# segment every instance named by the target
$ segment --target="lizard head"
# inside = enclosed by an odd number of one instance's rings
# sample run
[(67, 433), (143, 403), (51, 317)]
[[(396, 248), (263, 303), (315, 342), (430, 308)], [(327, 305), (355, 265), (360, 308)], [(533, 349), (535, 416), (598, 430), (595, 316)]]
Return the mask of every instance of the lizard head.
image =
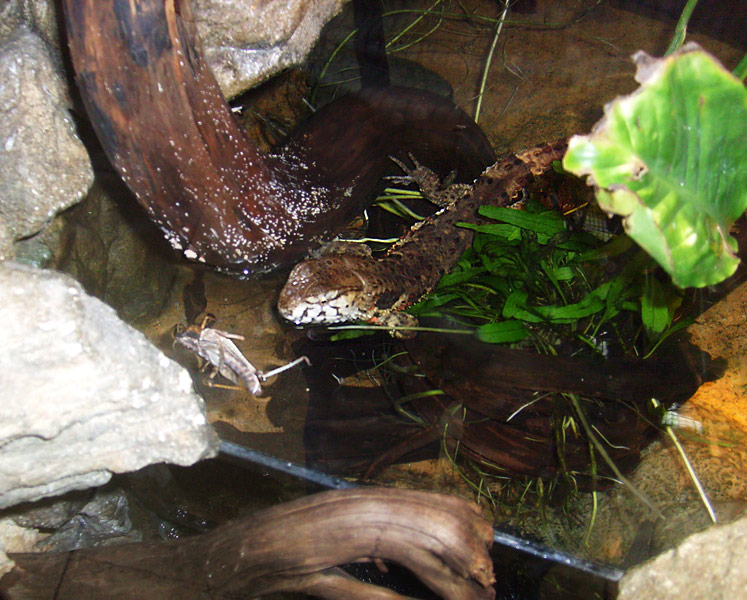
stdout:
[(293, 269), (279, 296), (278, 307), (280, 315), (296, 324), (317, 324), (326, 325), (352, 321), (369, 320), (375, 283), (365, 276), (371, 262), (370, 258), (337, 254), (330, 254), (319, 258), (305, 260)]

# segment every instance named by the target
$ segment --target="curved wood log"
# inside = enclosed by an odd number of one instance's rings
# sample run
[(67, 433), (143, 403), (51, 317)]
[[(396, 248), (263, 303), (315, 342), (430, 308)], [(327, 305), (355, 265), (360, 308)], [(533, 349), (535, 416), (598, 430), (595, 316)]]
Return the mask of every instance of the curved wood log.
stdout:
[[(575, 413), (571, 404), (558, 396), (564, 393), (579, 394), (590, 425), (595, 428), (613, 461), (624, 474), (636, 467), (642, 450), (661, 433), (648, 406), (653, 396), (665, 407), (685, 402), (703, 383), (720, 377), (723, 366), (683, 339), (670, 338), (651, 359), (641, 360), (618, 358), (600, 359), (539, 355), (527, 349), (510, 349), (484, 343), (467, 336), (420, 332), (416, 338), (406, 341), (406, 354), (399, 345), (389, 348), (388, 334), (352, 340), (345, 344), (305, 340), (294, 346), (295, 354), (308, 356), (315, 368), (303, 370), (310, 396), (304, 436), (308, 465), (328, 473), (362, 475), (366, 479), (389, 464), (438, 458), (445, 443), (449, 454), (479, 463), (485, 472), (518, 477), (529, 476), (550, 480), (565, 472), (572, 472), (581, 490), (604, 489), (612, 480), (605, 462), (596, 458), (597, 479), (592, 478), (588, 438), (582, 428), (579, 435), (568, 434), (562, 439), (557, 424)], [(385, 344), (400, 376), (384, 388), (361, 388), (339, 383), (355, 373), (380, 366)], [(410, 414), (419, 416), (421, 423), (394, 418), (393, 397)], [(439, 319), (425, 319), (426, 326), (445, 326)], [(433, 389), (443, 390), (444, 395), (431, 395)]]
[(398, 594), (354, 579), (334, 566), (347, 563), (383, 559), (405, 565), (436, 593), (450, 600), (494, 599), (492, 564), (487, 552), (493, 538), (492, 526), (480, 517), (478, 507), (456, 497), (410, 490), (374, 488), (326, 492), (283, 504), (237, 522), (226, 524), (207, 534), (165, 543), (133, 544), (86, 549), (68, 553), (22, 554), (12, 555), (17, 567), (0, 581), (0, 595), (4, 598), (68, 599), (93, 598), (104, 599), (122, 598), (195, 600), (208, 597), (216, 599), (252, 598), (275, 592), (288, 591), (304, 592), (330, 599), (404, 599)]
[[(639, 463), (641, 453), (661, 431), (652, 420), (649, 408), (650, 398), (656, 398), (665, 408), (686, 402), (704, 382), (716, 378), (719, 368), (708, 355), (683, 339), (672, 340), (649, 359), (610, 358), (606, 359), (541, 355), (528, 350), (506, 348), (457, 335), (424, 333), (406, 344), (411, 359), (426, 376), (431, 386), (443, 390), (446, 396), (419, 398), (413, 401), (414, 409), (426, 422), (435, 424), (435, 433), (443, 435), (445, 418), (450, 418), (447, 443), (459, 443), (459, 451), (465, 456), (490, 468), (496, 465), (510, 472), (551, 479), (561, 470), (576, 472), (576, 480), (584, 490), (591, 485), (600, 490), (612, 480), (595, 480), (589, 475), (590, 463), (588, 440), (585, 434), (565, 437), (560, 449), (556, 421), (573, 414), (571, 407), (558, 402), (554, 395), (538, 396), (541, 392), (573, 394), (597, 400), (583, 403), (589, 422), (607, 445), (607, 452), (624, 474), (630, 471)], [(407, 382), (409, 394), (428, 387), (421, 379)], [(612, 475), (605, 463), (598, 459), (598, 475)], [(449, 408), (461, 403), (465, 410), (454, 416)]]
[(182, 250), (186, 257), (242, 277), (298, 261), (314, 245), (334, 235), (370, 200), (381, 178), (391, 166), (388, 156), (413, 152), (418, 159), (445, 173), (456, 167), (464, 180), (472, 180), (494, 157), (487, 140), (471, 119), (450, 102), (425, 92), (400, 88), (373, 89), (358, 95), (345, 97), (317, 112), (275, 155), (262, 154), (247, 138), (232, 115), (198, 47), (190, 1), (184, 0), (64, 0), (68, 39), (77, 82), (95, 130), (112, 163), (175, 249)]

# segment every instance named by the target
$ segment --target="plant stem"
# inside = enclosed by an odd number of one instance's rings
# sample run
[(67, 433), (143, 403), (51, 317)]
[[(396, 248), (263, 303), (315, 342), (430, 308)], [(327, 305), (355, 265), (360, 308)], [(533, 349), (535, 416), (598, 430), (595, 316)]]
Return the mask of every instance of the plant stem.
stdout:
[(504, 8), (494, 36), (491, 45), (487, 58), (480, 85), (475, 111), (475, 115), (474, 119), (477, 124), (478, 121), (484, 92), (488, 75), (490, 69), (495, 48), (509, 10), (509, 0), (504, 0)]
[(698, 0), (688, 0), (688, 1), (681, 14), (676, 26), (674, 34), (666, 51), (664, 56), (668, 56), (678, 50), (683, 44), (686, 34), (687, 25)]
[(717, 519), (715, 514), (701, 483), (694, 470), (678, 439), (675, 435), (671, 426), (666, 426), (666, 431), (679, 453), (691, 478), (704, 505), (713, 523), (717, 523)]
[(594, 433), (580, 404), (579, 397), (575, 394), (563, 394), (570, 400), (589, 439), (593, 445), (613, 472), (619, 481), (624, 485), (645, 505), (658, 517), (664, 519), (664, 516), (658, 508), (629, 480), (623, 475)]

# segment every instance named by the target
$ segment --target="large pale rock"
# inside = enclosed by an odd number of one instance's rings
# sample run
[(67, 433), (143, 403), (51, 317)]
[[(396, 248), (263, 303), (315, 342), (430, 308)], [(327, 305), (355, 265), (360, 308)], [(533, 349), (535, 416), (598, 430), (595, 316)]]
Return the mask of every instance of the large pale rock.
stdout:
[(747, 598), (747, 516), (732, 523), (713, 526), (706, 530), (688, 537), (676, 547), (647, 562), (628, 571), (620, 582), (618, 600), (636, 600), (644, 598), (648, 600), (706, 600)]
[[(316, 41), (323, 26), (338, 13), (345, 0), (192, 0), (200, 39), (207, 59), (223, 92), (229, 97), (235, 96), (286, 68), (303, 62)], [(48, 44), (55, 54), (59, 56), (59, 33), (56, 3), (52, 0), (7, 0), (0, 3), (0, 39), (22, 25), (34, 31)]]
[(222, 91), (228, 97), (233, 97), (267, 79), (285, 68), (301, 63), (306, 57), (317, 39), (322, 28), (342, 7), (344, 0), (193, 0), (197, 27), (204, 53)]
[(0, 578), (7, 573), (11, 571), (16, 564), (8, 558), (7, 553), (12, 553), (33, 552), (36, 545), (43, 536), (38, 530), (17, 525), (11, 518), (0, 518)]
[(6, 228), (0, 235), (4, 243), (0, 250), (0, 260), (13, 255), (9, 241), (27, 237), (36, 233), (57, 213), (78, 201), (87, 191), (94, 179), (87, 152), (77, 137), (68, 111), (66, 85), (44, 42), (30, 30), (22, 26), (4, 38), (0, 44), (0, 173), (0, 227)]
[(59, 57), (59, 35), (60, 31), (57, 14), (56, 0), (0, 0), (0, 38), (6, 37), (22, 26), (28, 28), (40, 37), (51, 50), (54, 58), (61, 66), (61, 61)]
[(113, 472), (133, 471), (151, 463), (166, 462), (188, 465), (215, 453), (218, 439), (206, 419), (203, 401), (193, 392), (189, 374), (150, 344), (144, 336), (118, 319), (113, 309), (83, 292), (82, 287), (69, 276), (7, 262), (0, 265), (0, 289), (4, 290), (0, 311), (0, 387), (3, 397), (0, 406), (0, 507), (105, 483)]

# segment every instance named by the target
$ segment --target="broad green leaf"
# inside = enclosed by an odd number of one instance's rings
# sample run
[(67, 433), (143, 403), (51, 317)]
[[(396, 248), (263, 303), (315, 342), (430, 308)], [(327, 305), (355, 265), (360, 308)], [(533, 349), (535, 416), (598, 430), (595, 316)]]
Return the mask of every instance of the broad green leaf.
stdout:
[(573, 270), (569, 267), (559, 267), (553, 270), (554, 277), (559, 281), (571, 281), (574, 277)]
[(477, 329), (477, 337), (482, 341), (490, 343), (507, 343), (516, 342), (526, 338), (529, 334), (528, 330), (526, 329), (521, 321), (511, 319), (495, 323), (488, 323), (481, 326)]
[(557, 323), (569, 323), (601, 311), (605, 308), (605, 301), (592, 293), (587, 296), (582, 300), (576, 303), (563, 306), (556, 306), (538, 307), (537, 311), (549, 321)]
[(526, 305), (527, 293), (515, 293), (507, 299), (503, 312), (504, 318), (510, 316), (528, 322), (548, 322), (560, 324), (565, 323), (570, 323), (602, 311), (606, 308), (606, 297), (611, 283), (606, 283), (601, 285), (578, 302), (565, 305), (538, 306), (534, 307)]
[(629, 96), (619, 98), (605, 107), (605, 115), (589, 136), (573, 136), (563, 162), (564, 168), (578, 175), (589, 175), (589, 182), (597, 187), (597, 200), (604, 210), (622, 215), (627, 233), (666, 270), (677, 285), (700, 287), (717, 283), (731, 275), (737, 268), (736, 243), (729, 235), (729, 228), (747, 207), (747, 93), (741, 82), (695, 44), (688, 44), (678, 52), (658, 61), (640, 52), (633, 57), (639, 69), (636, 78), (642, 86)]
[(445, 274), (441, 279), (439, 283), (439, 287), (444, 287), (452, 285), (456, 285), (464, 282), (473, 280), (478, 276), (486, 271), (486, 269), (481, 267), (472, 267), (465, 269)]

